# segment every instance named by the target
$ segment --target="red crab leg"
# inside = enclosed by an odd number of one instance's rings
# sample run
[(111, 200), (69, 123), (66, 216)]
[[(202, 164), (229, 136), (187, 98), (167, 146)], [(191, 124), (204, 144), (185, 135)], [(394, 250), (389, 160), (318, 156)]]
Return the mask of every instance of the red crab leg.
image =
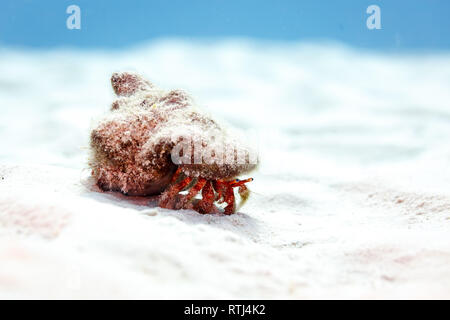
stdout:
[(228, 185), (225, 195), (225, 201), (227, 204), (227, 205), (224, 210), (224, 214), (229, 215), (233, 214), (235, 211), (235, 198), (233, 188), (231, 185)]
[(173, 176), (172, 175), (171, 183), (173, 183), (177, 180), (181, 173), (181, 167), (178, 167)]
[(163, 208), (166, 208), (171, 209), (174, 207), (174, 203), (176, 199), (177, 194), (181, 191), (192, 181), (192, 177), (187, 177), (177, 184), (171, 185), (168, 190), (167, 190), (161, 195), (160, 200), (158, 205)]
[(204, 214), (213, 213), (214, 211), (214, 202), (215, 196), (214, 191), (212, 185), (210, 181), (207, 181), (205, 185), (202, 190), (202, 199), (198, 202), (197, 207), (197, 211)]
[(177, 209), (180, 209), (185, 208), (185, 207), (202, 189), (205, 185), (207, 181), (207, 180), (203, 178), (199, 178), (196, 184), (189, 190), (188, 194), (181, 199), (177, 206)]
[(225, 182), (221, 180), (215, 180), (217, 181), (213, 181), (213, 186), (217, 193), (216, 200), (219, 203), (223, 203), (225, 199), (224, 200), (224, 195), (226, 188), (226, 182)]

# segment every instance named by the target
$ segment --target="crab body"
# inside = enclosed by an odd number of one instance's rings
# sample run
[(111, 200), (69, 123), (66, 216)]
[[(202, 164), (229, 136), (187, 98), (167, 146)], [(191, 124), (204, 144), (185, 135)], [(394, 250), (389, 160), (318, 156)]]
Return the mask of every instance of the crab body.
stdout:
[[(234, 188), (237, 188), (244, 201), (249, 196), (245, 184), (253, 179), (239, 180), (235, 177), (249, 172), (257, 166), (257, 157), (250, 147), (229, 134), (222, 126), (205, 113), (197, 109), (191, 97), (182, 90), (163, 91), (136, 74), (123, 72), (112, 74), (111, 83), (118, 99), (112, 103), (111, 110), (97, 123), (90, 136), (91, 156), (89, 164), (97, 184), (103, 190), (119, 191), (125, 194), (142, 196), (159, 195), (159, 206), (172, 209), (193, 209), (201, 213), (211, 213), (219, 211), (214, 203), (226, 202), (224, 213), (231, 214), (235, 212)], [(197, 194), (201, 194), (201, 199), (196, 198)]]

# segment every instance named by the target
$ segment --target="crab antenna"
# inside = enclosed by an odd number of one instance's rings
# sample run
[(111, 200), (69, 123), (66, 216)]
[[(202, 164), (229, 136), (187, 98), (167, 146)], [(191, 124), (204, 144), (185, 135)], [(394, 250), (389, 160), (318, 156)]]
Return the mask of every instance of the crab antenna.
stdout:
[(230, 186), (234, 187), (238, 187), (243, 185), (254, 180), (253, 178), (247, 178), (249, 179), (242, 180), (236, 179), (230, 182)]

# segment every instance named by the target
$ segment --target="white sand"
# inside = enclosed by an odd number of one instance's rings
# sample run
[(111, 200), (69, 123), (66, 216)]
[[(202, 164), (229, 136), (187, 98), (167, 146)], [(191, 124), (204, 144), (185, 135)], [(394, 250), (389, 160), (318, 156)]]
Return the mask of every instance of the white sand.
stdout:
[[(141, 47), (118, 52), (0, 50), (0, 298), (450, 298), (450, 107), (450, 54), (385, 55), (354, 50), (336, 45), (293, 45), (233, 41), (189, 44), (181, 41), (160, 41)], [(113, 95), (109, 82), (110, 73), (124, 69), (139, 71), (166, 89), (185, 88), (212, 114), (240, 129), (251, 129), (259, 138), (262, 165), (249, 186), (255, 193), (246, 206), (233, 216), (201, 215), (191, 211), (173, 211), (156, 208), (149, 199), (124, 197), (118, 194), (96, 192), (90, 185), (86, 168), (88, 137), (91, 121), (109, 108)]]

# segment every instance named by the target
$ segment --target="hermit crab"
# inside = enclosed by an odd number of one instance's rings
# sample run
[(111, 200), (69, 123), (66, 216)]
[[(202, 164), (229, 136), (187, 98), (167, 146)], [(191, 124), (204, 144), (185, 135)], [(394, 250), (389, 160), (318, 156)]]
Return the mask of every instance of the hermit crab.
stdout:
[(220, 204), (224, 202), (223, 214), (233, 214), (236, 210), (236, 206), (234, 189), (238, 189), (242, 205), (250, 194), (246, 186), (253, 178), (239, 180), (237, 176), (251, 172), (258, 164), (258, 156), (252, 148), (227, 130), (220, 124), (198, 108), (191, 97), (185, 91), (179, 90), (164, 91), (135, 73), (123, 72), (112, 74), (111, 84), (118, 99), (113, 102), (109, 112), (95, 124), (90, 136), (90, 144), (91, 154), (89, 164), (93, 178), (100, 189), (105, 190), (118, 191), (128, 195), (140, 196), (159, 195), (158, 202), (159, 207), (171, 209), (192, 209), (204, 214), (221, 212)]

